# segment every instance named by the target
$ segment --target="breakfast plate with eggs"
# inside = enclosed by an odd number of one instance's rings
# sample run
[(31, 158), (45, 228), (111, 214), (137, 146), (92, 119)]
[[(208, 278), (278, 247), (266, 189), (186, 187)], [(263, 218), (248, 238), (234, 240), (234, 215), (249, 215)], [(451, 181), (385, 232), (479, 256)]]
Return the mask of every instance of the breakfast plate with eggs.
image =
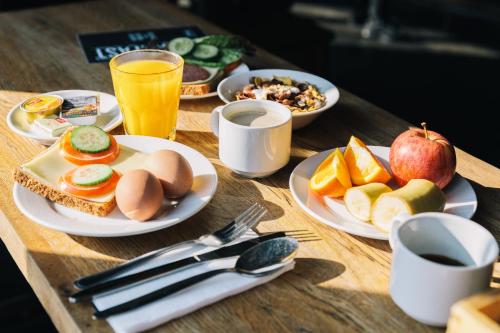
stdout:
[(19, 166), (14, 173), (15, 184), (13, 190), (14, 201), (21, 212), (35, 222), (47, 227), (73, 235), (100, 237), (113, 237), (143, 234), (172, 226), (185, 220), (197, 213), (212, 199), (217, 187), (217, 175), (214, 167), (207, 158), (195, 150), (182, 144), (158, 138), (142, 136), (122, 135), (113, 136), (94, 126), (75, 126), (66, 131), (56, 143), (30, 161)]

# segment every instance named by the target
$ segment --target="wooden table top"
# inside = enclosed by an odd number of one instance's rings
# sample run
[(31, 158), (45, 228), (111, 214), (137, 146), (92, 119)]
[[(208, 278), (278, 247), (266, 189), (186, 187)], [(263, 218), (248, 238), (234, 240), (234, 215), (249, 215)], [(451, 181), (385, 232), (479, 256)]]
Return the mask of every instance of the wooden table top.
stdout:
[[(91, 320), (91, 307), (87, 304), (69, 304), (66, 297), (77, 277), (102, 270), (148, 251), (207, 233), (220, 227), (246, 207), (257, 200), (263, 202), (271, 212), (257, 228), (258, 232), (305, 230), (313, 233), (322, 240), (302, 242), (295, 270), (261, 287), (225, 300), (159, 327), (157, 331), (195, 331), (224, 332), (229, 330), (248, 331), (295, 331), (299, 332), (354, 331), (384, 332), (391, 331), (423, 332), (436, 330), (408, 318), (392, 301), (388, 293), (391, 253), (388, 242), (366, 239), (335, 230), (312, 219), (295, 203), (288, 188), (289, 175), (295, 166), (305, 158), (317, 152), (345, 144), (351, 134), (358, 136), (368, 144), (388, 146), (397, 135), (408, 127), (408, 123), (343, 90), (338, 104), (307, 128), (294, 132), (291, 162), (275, 175), (261, 180), (249, 180), (238, 177), (222, 165), (218, 158), (217, 140), (208, 128), (208, 116), (213, 107), (222, 103), (216, 98), (181, 103), (178, 141), (199, 150), (215, 165), (220, 181), (215, 197), (203, 211), (192, 218), (171, 228), (145, 235), (110, 239), (72, 236), (37, 225), (22, 215), (14, 204), (11, 192), (13, 169), (44, 149), (41, 145), (12, 133), (7, 127), (4, 117), (12, 106), (35, 93), (64, 89), (88, 89), (114, 93), (107, 64), (87, 64), (76, 40), (76, 33), (162, 27), (196, 24), (207, 33), (223, 32), (216, 27), (160, 1), (116, 1), (87, 2), (0, 14), (0, 170), (0, 182), (3, 192), (0, 196), (0, 235), (14, 259), (58, 329), (67, 332), (87, 331), (104, 332), (111, 330), (105, 321)], [(479, 207), (474, 219), (500, 238), (500, 170), (458, 149), (458, 173), (471, 182), (478, 196)], [(254, 68), (292, 68), (290, 64), (259, 49), (258, 56), (247, 61)], [(500, 267), (497, 263), (495, 274), (500, 281)]]

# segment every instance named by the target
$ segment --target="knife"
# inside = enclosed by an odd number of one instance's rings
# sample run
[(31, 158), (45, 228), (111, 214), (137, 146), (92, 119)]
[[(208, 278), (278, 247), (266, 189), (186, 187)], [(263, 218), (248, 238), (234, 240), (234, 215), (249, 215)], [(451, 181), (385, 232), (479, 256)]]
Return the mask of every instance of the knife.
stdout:
[(75, 303), (88, 298), (93, 295), (150, 278), (154, 277), (167, 272), (208, 261), (212, 260), (237, 256), (257, 244), (267, 240), (286, 236), (284, 232), (276, 232), (254, 238), (232, 245), (224, 247), (208, 252), (161, 265), (135, 273), (99, 282), (75, 293), (68, 298), (71, 303)]

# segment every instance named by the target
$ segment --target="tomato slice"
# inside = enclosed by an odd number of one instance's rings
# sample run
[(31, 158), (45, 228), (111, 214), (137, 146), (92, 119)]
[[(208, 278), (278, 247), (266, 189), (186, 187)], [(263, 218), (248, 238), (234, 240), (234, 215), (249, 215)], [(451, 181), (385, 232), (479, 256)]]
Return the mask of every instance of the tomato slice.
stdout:
[(119, 146), (114, 137), (108, 134), (111, 140), (111, 144), (109, 148), (103, 152), (95, 153), (83, 153), (73, 148), (70, 141), (71, 135), (71, 131), (68, 131), (60, 141), (60, 150), (63, 157), (70, 162), (77, 165), (96, 164), (108, 164), (112, 162), (119, 156), (120, 150)]
[(60, 177), (59, 181), (61, 190), (78, 196), (87, 197), (93, 197), (107, 194), (115, 189), (118, 182), (121, 176), (117, 172), (113, 170), (112, 176), (106, 181), (102, 183), (96, 185), (88, 186), (83, 186), (77, 185), (72, 182), (72, 176), (77, 168), (76, 168), (69, 171), (61, 177)]

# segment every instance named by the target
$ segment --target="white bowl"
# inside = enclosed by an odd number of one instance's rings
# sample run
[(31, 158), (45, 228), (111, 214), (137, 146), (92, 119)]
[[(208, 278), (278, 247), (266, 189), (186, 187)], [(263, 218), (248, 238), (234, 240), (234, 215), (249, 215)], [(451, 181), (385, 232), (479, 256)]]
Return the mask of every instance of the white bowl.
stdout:
[(323, 112), (332, 107), (339, 100), (339, 91), (335, 85), (324, 79), (315, 75), (299, 71), (279, 69), (266, 69), (262, 70), (254, 70), (247, 72), (233, 75), (221, 81), (217, 88), (218, 95), (225, 103), (229, 103), (235, 100), (234, 96), (237, 91), (242, 90), (244, 86), (248, 84), (251, 77), (260, 77), (271, 78), (274, 76), (280, 76), (289, 77), (298, 82), (307, 82), (315, 85), (318, 89), (326, 98), (326, 102), (324, 106), (316, 110), (308, 112), (296, 113), (292, 113), (292, 127), (294, 130), (304, 127), (309, 124), (319, 116)]

